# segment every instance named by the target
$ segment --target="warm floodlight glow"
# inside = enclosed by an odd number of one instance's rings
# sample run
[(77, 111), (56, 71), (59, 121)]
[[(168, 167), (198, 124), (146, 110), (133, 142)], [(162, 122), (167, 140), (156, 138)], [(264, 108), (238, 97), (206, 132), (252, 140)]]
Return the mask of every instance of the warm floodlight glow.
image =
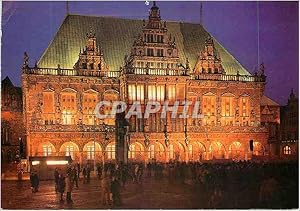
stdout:
[(63, 165), (68, 164), (68, 161), (62, 160), (58, 160), (56, 161), (46, 161), (47, 165)]
[(34, 166), (35, 165), (39, 165), (40, 163), (40, 161), (32, 161), (32, 165)]

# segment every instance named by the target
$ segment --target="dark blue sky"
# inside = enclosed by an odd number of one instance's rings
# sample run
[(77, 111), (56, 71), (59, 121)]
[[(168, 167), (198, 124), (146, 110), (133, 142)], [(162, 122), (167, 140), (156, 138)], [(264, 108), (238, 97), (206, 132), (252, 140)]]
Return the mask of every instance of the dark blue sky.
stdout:
[[(23, 51), (27, 51), (32, 65), (38, 60), (53, 38), (65, 16), (66, 2), (3, 2), (2, 29), (2, 52), (1, 69), (2, 79), (8, 75), (16, 86), (21, 84), (21, 68), (23, 60)], [(298, 2), (259, 2), (260, 23), (260, 61), (264, 62), (266, 68), (267, 82), (265, 94), (281, 104), (285, 104), (292, 87), (298, 96), (298, 81), (299, 77), (298, 64)], [(257, 65), (258, 46), (257, 11), (257, 2), (203, 2), (203, 22), (206, 29), (230, 52), (236, 57), (239, 62), (252, 73)], [(103, 16), (112, 16), (136, 19), (147, 18), (151, 3), (147, 7), (143, 1), (138, 2), (69, 2), (70, 13)], [(156, 2), (161, 10), (162, 19), (169, 20), (199, 23), (200, 19), (200, 2)]]

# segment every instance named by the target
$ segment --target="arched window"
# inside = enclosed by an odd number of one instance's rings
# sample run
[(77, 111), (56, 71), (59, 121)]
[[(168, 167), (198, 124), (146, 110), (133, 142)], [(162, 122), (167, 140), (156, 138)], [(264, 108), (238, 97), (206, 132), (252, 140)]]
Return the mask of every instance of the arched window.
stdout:
[(43, 155), (46, 156), (50, 156), (52, 153), (52, 146), (50, 145), (43, 145)]
[(109, 143), (106, 148), (107, 158), (108, 159), (115, 159), (115, 143), (113, 142), (114, 143)]
[(286, 155), (291, 155), (291, 147), (289, 146), (284, 146), (283, 150), (283, 154)]

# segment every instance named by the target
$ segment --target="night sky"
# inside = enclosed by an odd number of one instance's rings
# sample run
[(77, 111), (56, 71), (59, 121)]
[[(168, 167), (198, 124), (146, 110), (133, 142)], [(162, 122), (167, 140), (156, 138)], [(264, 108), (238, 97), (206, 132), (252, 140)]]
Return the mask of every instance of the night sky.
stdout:
[[(2, 79), (8, 75), (14, 84), (20, 86), (21, 82), (21, 68), (23, 60), (23, 52), (28, 51), (31, 65), (38, 60), (53, 38), (64, 18), (66, 13), (66, 2), (3, 2), (2, 15), (2, 32), (1, 75)], [(267, 82), (265, 94), (280, 104), (285, 104), (292, 87), (298, 97), (299, 74), (298, 69), (298, 2), (259, 2), (259, 8), (260, 62), (264, 62), (266, 68)], [(257, 65), (258, 57), (258, 35), (257, 2), (203, 2), (203, 23), (206, 29), (247, 69), (253, 73)], [(69, 2), (70, 14), (83, 14), (101, 16), (111, 16), (135, 19), (146, 19), (152, 2), (148, 7), (143, 1), (138, 2)], [(161, 10), (162, 19), (186, 22), (200, 23), (200, 2), (156, 2)]]

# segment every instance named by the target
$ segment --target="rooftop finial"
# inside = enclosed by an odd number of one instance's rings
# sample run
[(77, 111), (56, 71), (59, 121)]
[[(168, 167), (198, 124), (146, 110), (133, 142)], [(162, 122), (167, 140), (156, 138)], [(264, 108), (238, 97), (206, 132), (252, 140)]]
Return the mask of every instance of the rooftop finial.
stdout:
[(66, 15), (67, 15), (71, 14), (69, 12), (69, 3), (70, 2), (66, 1)]
[(202, 2), (200, 2), (200, 25), (203, 25), (203, 19), (202, 21), (203, 17), (203, 13), (202, 8), (203, 10)]

